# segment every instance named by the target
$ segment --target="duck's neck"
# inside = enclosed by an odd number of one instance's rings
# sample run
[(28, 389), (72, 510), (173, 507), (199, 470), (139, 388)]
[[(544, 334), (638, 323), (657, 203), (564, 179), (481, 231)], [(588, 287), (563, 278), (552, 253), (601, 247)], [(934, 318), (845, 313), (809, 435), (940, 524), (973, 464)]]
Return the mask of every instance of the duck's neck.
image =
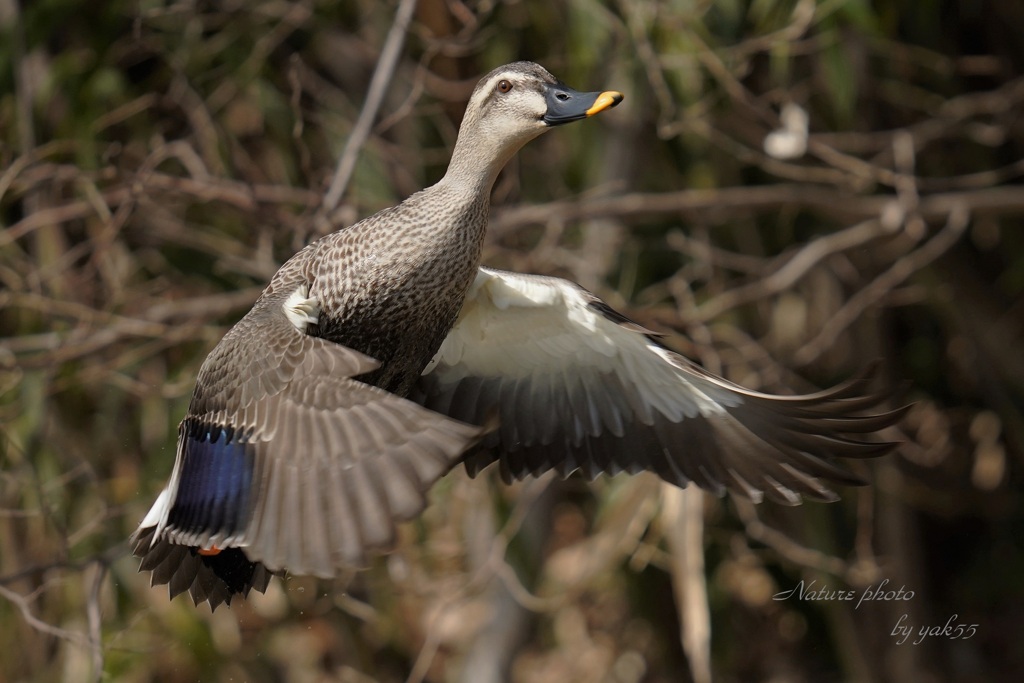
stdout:
[(498, 136), (486, 135), (468, 135), (464, 129), (458, 137), (447, 172), (438, 184), (446, 186), (468, 197), (488, 197), (498, 175), (507, 163), (531, 137), (516, 141), (502, 140)]

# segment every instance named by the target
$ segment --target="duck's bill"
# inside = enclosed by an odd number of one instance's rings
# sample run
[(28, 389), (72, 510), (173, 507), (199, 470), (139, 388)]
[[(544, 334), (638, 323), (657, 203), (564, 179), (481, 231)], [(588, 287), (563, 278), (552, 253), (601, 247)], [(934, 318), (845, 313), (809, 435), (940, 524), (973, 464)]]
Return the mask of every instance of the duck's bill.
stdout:
[(548, 86), (545, 93), (547, 105), (547, 111), (543, 118), (544, 122), (551, 126), (564, 124), (592, 116), (615, 106), (623, 100), (623, 95), (615, 91), (593, 92), (579, 92), (560, 84)]

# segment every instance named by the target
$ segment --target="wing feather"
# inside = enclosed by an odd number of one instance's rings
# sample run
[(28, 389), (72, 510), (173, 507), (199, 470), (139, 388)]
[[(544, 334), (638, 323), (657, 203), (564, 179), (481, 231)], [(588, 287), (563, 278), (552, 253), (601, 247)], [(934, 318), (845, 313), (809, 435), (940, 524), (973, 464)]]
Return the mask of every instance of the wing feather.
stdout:
[[(136, 534), (135, 552), (143, 556), (142, 567), (153, 570), (154, 583), (168, 583), (172, 595), (188, 590), (196, 602), (208, 600), (213, 607), (250, 588), (265, 589), (270, 573), (284, 570), (328, 578), (343, 570), (365, 565), (368, 551), (384, 549), (395, 539), (395, 523), (415, 517), (426, 505), (426, 493), (484, 434), (486, 429), (465, 424), (353, 378), (378, 368), (378, 362), (358, 352), (299, 331), (286, 317), (277, 301), (262, 299), (217, 345), (202, 367), (189, 411), (180, 429), (178, 453), (169, 486)], [(238, 551), (246, 580), (234, 587), (214, 569), (218, 562), (196, 553), (196, 548)]]
[(889, 451), (895, 444), (872, 439), (872, 435), (902, 418), (905, 408), (862, 415), (882, 403), (888, 395), (870, 390), (871, 371), (826, 390), (800, 396), (775, 396), (745, 389), (712, 374), (665, 347), (649, 331), (615, 311), (591, 293), (568, 281), (481, 268), (456, 324), (425, 371), (413, 398), (428, 408), (465, 422), (481, 424), (485, 415), (497, 413), (501, 426), (464, 460), (471, 475), (497, 459), (504, 478), (520, 478), (553, 469), (566, 476), (577, 469), (590, 478), (600, 473), (653, 471), (667, 481), (684, 487), (690, 481), (721, 495), (728, 488), (757, 501), (764, 497), (788, 504), (799, 502), (801, 495), (826, 501), (836, 497), (822, 482), (859, 483), (859, 479), (835, 464), (836, 457), (872, 457)]

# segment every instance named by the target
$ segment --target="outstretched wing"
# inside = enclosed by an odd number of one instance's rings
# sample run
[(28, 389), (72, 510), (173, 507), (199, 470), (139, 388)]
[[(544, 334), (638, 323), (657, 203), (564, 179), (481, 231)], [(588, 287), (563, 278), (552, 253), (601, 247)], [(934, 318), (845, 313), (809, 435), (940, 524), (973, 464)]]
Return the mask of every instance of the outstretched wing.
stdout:
[(591, 478), (600, 473), (652, 471), (680, 487), (692, 481), (721, 495), (727, 487), (758, 501), (764, 496), (789, 504), (799, 504), (801, 494), (821, 501), (837, 498), (820, 480), (851, 484), (863, 482), (833, 463), (833, 456), (862, 457), (883, 454), (895, 444), (849, 438), (848, 434), (870, 434), (899, 420), (903, 409), (866, 416), (856, 414), (880, 403), (885, 395), (864, 393), (870, 380), (865, 376), (819, 393), (801, 396), (774, 396), (747, 390), (709, 373), (657, 342), (650, 332), (622, 316), (585, 289), (565, 280), (481, 268), (456, 324), (424, 373), (414, 398), (428, 408), (465, 422), (481, 424), (487, 415), (497, 412), (501, 429), (487, 436), (465, 461), (471, 475), (497, 459), (504, 479), (536, 475), (552, 468), (565, 476), (578, 469)]
[[(276, 299), (262, 301), (230, 331), (204, 362), (188, 413), (180, 426), (177, 456), (170, 484), (137, 532), (136, 554), (153, 553), (143, 561), (143, 569), (154, 569), (154, 582), (169, 582), (173, 593), (189, 589), (197, 601), (222, 593), (211, 571), (225, 581), (202, 549), (229, 550), (255, 567), (228, 567), (229, 574), (252, 570), (255, 577), (230, 594), (267, 586), (262, 568), (330, 578), (341, 568), (364, 565), (368, 550), (384, 548), (393, 543), (396, 522), (414, 517), (425, 507), (425, 494), (479, 438), (483, 430), (433, 412), (396, 395), (352, 379), (379, 366), (376, 361), (356, 351), (304, 333), (286, 303)], [(193, 560), (184, 561), (180, 551), (167, 546), (187, 547)]]

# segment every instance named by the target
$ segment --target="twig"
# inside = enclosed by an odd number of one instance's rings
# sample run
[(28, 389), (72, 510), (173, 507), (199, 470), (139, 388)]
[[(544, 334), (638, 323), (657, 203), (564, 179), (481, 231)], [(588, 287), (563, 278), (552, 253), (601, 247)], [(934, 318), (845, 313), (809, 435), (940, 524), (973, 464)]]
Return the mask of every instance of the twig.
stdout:
[[(133, 201), (137, 196), (150, 194), (156, 190), (184, 194), (198, 201), (220, 202), (244, 211), (256, 212), (263, 203), (295, 204), (301, 207), (311, 207), (320, 199), (315, 193), (304, 189), (275, 185), (254, 185), (222, 178), (211, 177), (200, 179), (173, 176), (159, 173), (150, 173), (136, 182), (117, 185), (101, 192), (99, 198), (111, 209)], [(41, 228), (88, 217), (96, 214), (96, 202), (88, 199), (81, 199), (64, 204), (34, 211), (0, 233), (0, 247), (6, 246)]]
[(100, 595), (106, 573), (106, 565), (98, 561), (91, 565), (96, 569), (88, 592), (89, 596), (86, 609), (89, 628), (89, 637), (90, 649), (93, 671), (93, 679), (98, 683), (103, 679), (104, 659), (102, 635), (102, 615), (100, 605)]
[(635, 46), (636, 52), (644, 66), (648, 81), (658, 102), (659, 116), (659, 131), (676, 115), (676, 103), (662, 70), (657, 49), (653, 45), (648, 34), (654, 23), (654, 17), (644, 17), (645, 12), (651, 13), (656, 12), (656, 4), (631, 3), (620, 2), (620, 10), (626, 17), (625, 22)]
[[(500, 209), (493, 214), (489, 226), (489, 234), (493, 240), (526, 226), (546, 224), (550, 221), (574, 222), (597, 218), (614, 218), (636, 220), (665, 215), (694, 213), (708, 214), (721, 223), (734, 216), (777, 211), (781, 208), (814, 210), (836, 220), (845, 222), (878, 218), (893, 201), (892, 195), (859, 195), (817, 185), (798, 183), (748, 187), (688, 190), (660, 193), (636, 193), (607, 197), (594, 197), (585, 202), (570, 200), (551, 202), (539, 205)], [(927, 195), (921, 197), (917, 212), (925, 220), (940, 220), (946, 218), (955, 206), (962, 205), (973, 213), (982, 212), (995, 215), (1024, 214), (1024, 195), (1019, 186), (1002, 186), (975, 190)]]
[(83, 647), (89, 647), (89, 641), (80, 633), (58, 627), (43, 621), (33, 614), (27, 597), (6, 587), (0, 581), (0, 596), (6, 599), (19, 610), (26, 622), (35, 629), (41, 632), (67, 641)]
[(321, 209), (321, 215), (328, 216), (337, 208), (351, 178), (359, 152), (369, 136), (373, 123), (393, 74), (418, 0), (401, 0), (394, 21), (385, 40), (369, 89), (364, 105), (348, 139), (337, 166), (329, 189), (325, 196)]
[(681, 626), (681, 643), (688, 660), (692, 680), (696, 683), (711, 683), (712, 678), (710, 649), (711, 641), (711, 623), (705, 572), (703, 537), (703, 491), (692, 485), (684, 490), (668, 484), (662, 484), (663, 514), (664, 523), (667, 528), (666, 537), (671, 553), (672, 582)]
[(866, 244), (889, 232), (879, 220), (869, 220), (841, 231), (815, 239), (802, 248), (784, 265), (765, 278), (724, 292), (701, 306), (697, 312), (700, 319), (706, 321), (716, 318), (724, 312), (742, 304), (751, 302), (780, 292), (790, 288), (813, 268), (829, 256)]
[(915, 251), (901, 258), (867, 286), (855, 293), (832, 317), (817, 336), (794, 353), (794, 364), (803, 365), (811, 363), (835, 343), (841, 333), (854, 322), (870, 306), (909, 277), (926, 266), (944, 253), (960, 239), (969, 224), (970, 213), (963, 205), (952, 210), (945, 227), (932, 239)]
[(759, 519), (753, 503), (737, 496), (732, 498), (739, 517), (745, 525), (745, 532), (748, 537), (769, 547), (782, 558), (798, 566), (815, 569), (838, 576), (847, 577), (850, 568), (846, 562), (838, 558), (802, 545), (781, 532), (768, 526)]

